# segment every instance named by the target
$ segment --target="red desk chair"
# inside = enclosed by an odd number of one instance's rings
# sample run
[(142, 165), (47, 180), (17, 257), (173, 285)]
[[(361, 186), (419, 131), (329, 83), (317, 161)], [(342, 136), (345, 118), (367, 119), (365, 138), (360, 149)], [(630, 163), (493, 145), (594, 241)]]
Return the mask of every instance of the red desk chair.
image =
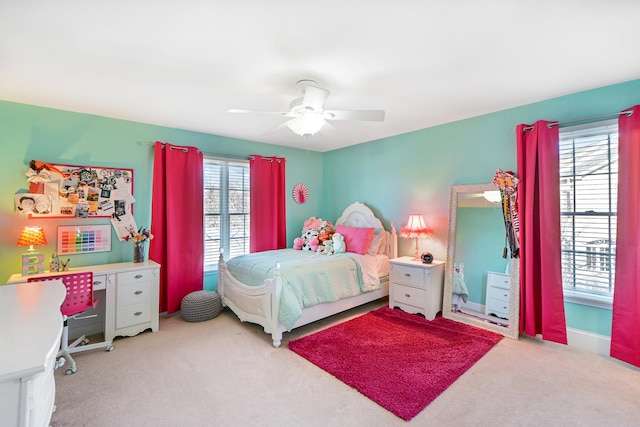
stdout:
[(92, 344), (88, 344), (88, 339), (83, 335), (77, 339), (71, 344), (68, 343), (68, 318), (83, 318), (96, 317), (97, 315), (78, 316), (91, 307), (95, 309), (99, 300), (93, 300), (93, 272), (79, 272), (77, 273), (62, 274), (50, 276), (29, 278), (27, 282), (41, 281), (45, 281), (57, 279), (61, 279), (66, 288), (66, 296), (64, 301), (61, 306), (61, 311), (63, 315), (64, 323), (60, 349), (57, 356), (56, 368), (62, 367), (67, 360), (70, 364), (70, 368), (65, 371), (66, 375), (70, 375), (76, 372), (76, 363), (71, 356), (72, 353), (106, 347), (107, 351), (112, 351), (114, 348), (111, 342), (103, 342)]

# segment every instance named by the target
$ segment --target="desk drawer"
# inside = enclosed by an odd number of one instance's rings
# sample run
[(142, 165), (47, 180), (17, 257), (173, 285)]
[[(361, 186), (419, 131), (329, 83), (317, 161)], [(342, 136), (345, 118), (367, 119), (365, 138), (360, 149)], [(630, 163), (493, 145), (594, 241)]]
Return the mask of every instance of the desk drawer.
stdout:
[(141, 303), (133, 304), (117, 307), (116, 322), (116, 329), (125, 328), (133, 325), (150, 322), (151, 318), (151, 308), (149, 302), (145, 302)]
[(148, 269), (146, 270), (141, 270), (126, 272), (117, 273), (117, 282), (119, 285), (125, 283), (145, 282), (152, 281), (154, 278), (152, 269)]
[(106, 288), (107, 279), (106, 275), (94, 275), (93, 278), (93, 289), (94, 291), (105, 290)]
[(424, 288), (425, 284), (429, 281), (429, 271), (425, 271), (423, 268), (400, 265), (392, 265), (391, 274), (391, 281)]
[(116, 297), (118, 306), (147, 302), (151, 301), (151, 288), (154, 282), (146, 281), (147, 282), (118, 283)]
[(425, 307), (425, 290), (413, 287), (396, 284), (394, 282), (393, 287), (393, 297), (394, 301), (414, 306), (421, 307)]

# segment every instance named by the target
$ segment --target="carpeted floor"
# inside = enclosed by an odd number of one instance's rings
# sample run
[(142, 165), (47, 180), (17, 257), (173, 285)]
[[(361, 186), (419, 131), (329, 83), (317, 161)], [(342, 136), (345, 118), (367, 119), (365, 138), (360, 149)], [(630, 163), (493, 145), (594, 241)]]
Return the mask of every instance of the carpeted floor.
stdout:
[(640, 415), (640, 370), (594, 354), (528, 338), (517, 340), (503, 339), (411, 421), (405, 422), (331, 375), (286, 348), (289, 341), (384, 306), (386, 300), (357, 308), (334, 318), (303, 327), (285, 335), (281, 349), (272, 348), (270, 337), (259, 326), (241, 322), (227, 308), (215, 319), (199, 323), (186, 323), (180, 316), (161, 318), (159, 331), (115, 340), (115, 350), (110, 353), (99, 350), (74, 355), (78, 364), (78, 372), (66, 377), (61, 369), (56, 371), (56, 410), (52, 419), (52, 427), (155, 426), (222, 427), (407, 426), (478, 426), (487, 425), (510, 426), (637, 426)]
[(437, 316), (433, 321), (398, 310), (383, 307), (358, 317), (293, 341), (289, 341), (288, 348), (350, 386), (404, 420), (412, 419), (502, 339), (502, 335), (463, 324)]

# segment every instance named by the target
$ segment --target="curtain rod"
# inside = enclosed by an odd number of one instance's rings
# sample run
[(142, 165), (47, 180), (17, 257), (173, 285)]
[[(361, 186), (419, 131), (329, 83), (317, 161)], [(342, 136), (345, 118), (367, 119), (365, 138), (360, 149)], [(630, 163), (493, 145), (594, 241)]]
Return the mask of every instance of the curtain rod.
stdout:
[[(204, 154), (208, 156), (213, 156), (229, 158), (234, 158), (238, 159), (247, 160), (250, 158), (247, 156), (234, 155), (225, 153), (206, 153), (198, 149), (198, 152), (202, 152)], [(150, 146), (155, 146), (155, 142), (148, 142), (144, 141), (140, 144)]]
[[(572, 123), (592, 121), (606, 118), (618, 116), (622, 114), (629, 116), (633, 114), (633, 110), (624, 110), (624, 111), (602, 115), (596, 116), (587, 117), (563, 121), (550, 122), (547, 127), (551, 128), (556, 125), (559, 126), (564, 125)], [(522, 130), (527, 131), (531, 130), (535, 127), (531, 126), (527, 126)]]

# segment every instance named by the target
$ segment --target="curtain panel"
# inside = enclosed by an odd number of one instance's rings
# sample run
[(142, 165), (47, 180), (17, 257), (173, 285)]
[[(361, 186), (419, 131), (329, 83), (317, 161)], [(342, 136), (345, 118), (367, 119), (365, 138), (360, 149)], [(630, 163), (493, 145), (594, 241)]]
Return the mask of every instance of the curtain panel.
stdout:
[(630, 108), (631, 114), (622, 113), (619, 117), (619, 141), (618, 192), (615, 275), (610, 356), (640, 367), (640, 203), (640, 105)]
[(182, 298), (190, 292), (203, 289), (204, 270), (203, 159), (202, 153), (196, 147), (182, 147), (156, 141), (154, 148), (154, 160), (152, 202), (152, 227), (154, 238), (150, 243), (149, 258), (161, 264), (159, 311), (170, 314), (180, 310)]
[(559, 131), (557, 125), (549, 127), (549, 122), (541, 120), (532, 125), (519, 124), (516, 129), (517, 139), (516, 143), (518, 176), (520, 180), (518, 191), (518, 199), (520, 223), (520, 331), (532, 336), (541, 334), (544, 340), (567, 344), (561, 263), (559, 171)]
[(250, 253), (269, 250), (286, 248), (286, 219), (285, 158), (267, 157), (253, 154), (250, 158), (250, 183), (251, 187), (250, 210), (251, 214), (250, 223)]

